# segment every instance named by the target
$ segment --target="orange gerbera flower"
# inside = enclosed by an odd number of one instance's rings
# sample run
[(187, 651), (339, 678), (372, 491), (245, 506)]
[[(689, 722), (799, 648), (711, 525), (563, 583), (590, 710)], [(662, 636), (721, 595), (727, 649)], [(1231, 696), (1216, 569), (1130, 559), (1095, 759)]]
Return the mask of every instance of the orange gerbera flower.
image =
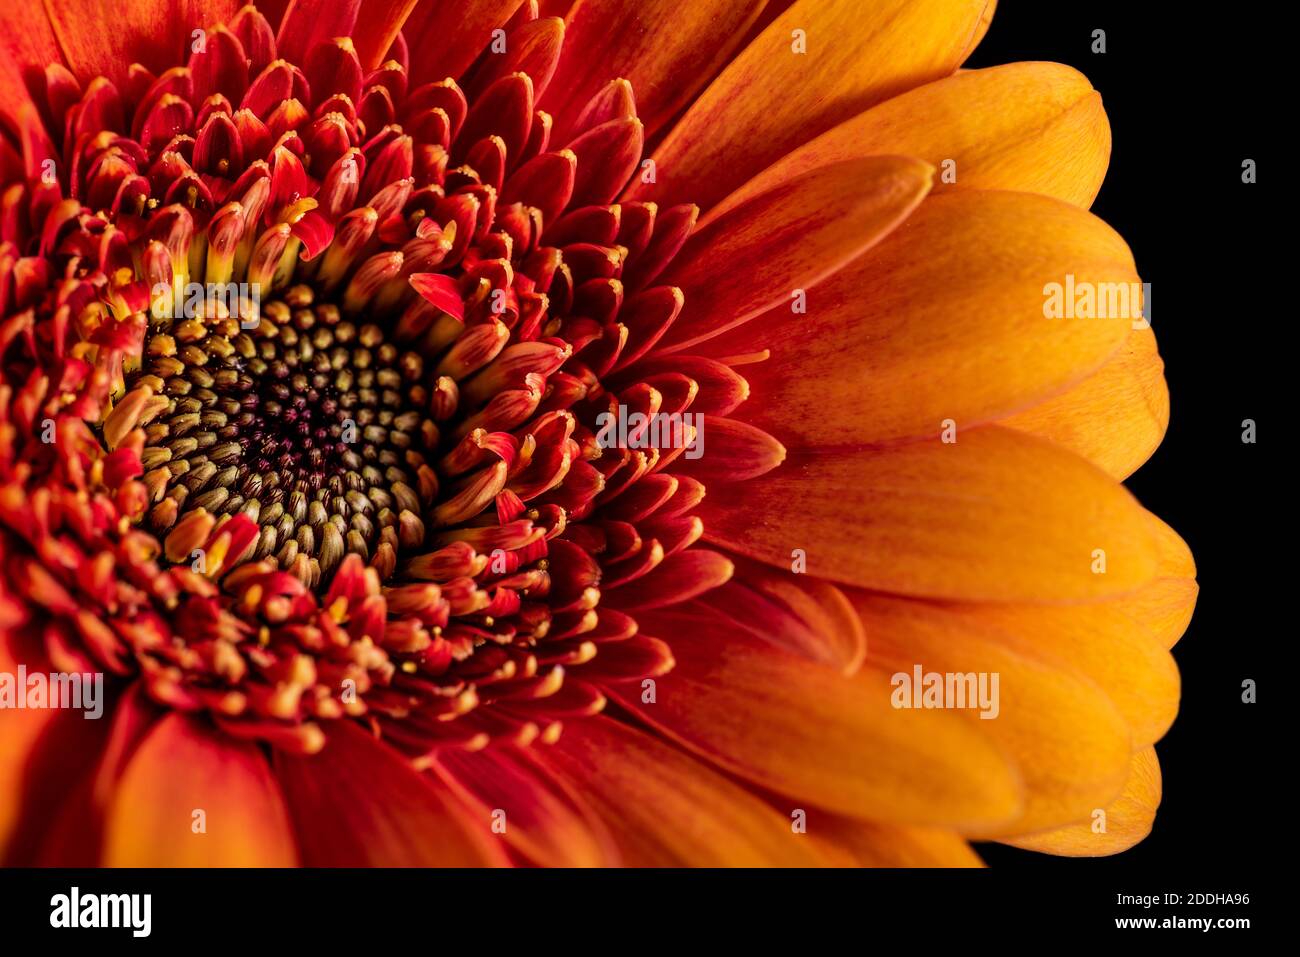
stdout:
[[(1110, 131), (1097, 94), (1075, 70), (1042, 62), (960, 72), (993, 11), (987, 0), (522, 0), (288, 0), (264, 4), (55, 1), (3, 7), (0, 164), (0, 670), (11, 696), (0, 714), (0, 855), (11, 862), (135, 864), (973, 864), (972, 838), (1073, 855), (1121, 851), (1148, 832), (1161, 791), (1153, 748), (1176, 714), (1180, 681), (1168, 650), (1185, 628), (1197, 593), (1189, 550), (1119, 484), (1162, 440), (1169, 406), (1153, 335), (1134, 309), (1046, 309), (1051, 285), (1112, 296), (1139, 281), (1124, 241), (1087, 211), (1107, 167)], [(34, 702), (19, 676), (107, 674), (104, 721)]]

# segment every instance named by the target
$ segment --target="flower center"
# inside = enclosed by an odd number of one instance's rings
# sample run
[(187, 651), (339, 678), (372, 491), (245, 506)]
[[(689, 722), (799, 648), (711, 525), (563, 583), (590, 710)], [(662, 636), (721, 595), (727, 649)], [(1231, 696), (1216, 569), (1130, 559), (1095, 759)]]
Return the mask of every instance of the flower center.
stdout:
[[(681, 289), (653, 284), (693, 229), (694, 207), (614, 202), (645, 144), (624, 80), (595, 95), (559, 143), (525, 72), (471, 79), (469, 97), (451, 78), (411, 85), (397, 60), (367, 75), (350, 40), (321, 40), (300, 69), (279, 58), (270, 25), (248, 4), (218, 41), (125, 99), (107, 79), (92, 83), (50, 136), (32, 111), (22, 134), (28, 172), (62, 149), (75, 160), (4, 195), (17, 212), (2, 224), (25, 254), (14, 271), (13, 313), (0, 327), (8, 399), (0, 388), (0, 461), (17, 475), (1, 508), (0, 551), (33, 559), (21, 580), (39, 608), (26, 617), (63, 652), (69, 634), (106, 670), (139, 677), (153, 702), (208, 714), (231, 734), (306, 753), (324, 744), (319, 721), (356, 717), (425, 767), (440, 749), (555, 740), (565, 722), (603, 709), (602, 684), (664, 674), (673, 665), (667, 644), (638, 634), (639, 590), (685, 595), (699, 566), (675, 557), (701, 538), (701, 481), (664, 471), (684, 450), (641, 440), (604, 448), (592, 429), (601, 413), (685, 414), (701, 388), (670, 360), (643, 366), (683, 306)], [(744, 380), (701, 358), (703, 373), (740, 402)], [(56, 114), (76, 93), (54, 76), (48, 106)], [(262, 300), (257, 315), (227, 294), (232, 284)], [(708, 552), (714, 579), (731, 574), (728, 562)], [(183, 295), (155, 297), (176, 282)]]
[(220, 300), (205, 300), (203, 317), (165, 320), (150, 331), (142, 367), (127, 379), (128, 389), (142, 383), (167, 400), (167, 408), (148, 426), (142, 459), (153, 504), (148, 521), (163, 536), (186, 514), (199, 508), (214, 516), (246, 514), (261, 527), (250, 558), (272, 560), (310, 586), (328, 578), (348, 552), (368, 561), (382, 540), (394, 550), (419, 548), (425, 536), (416, 473), (437, 440), (438, 430), (420, 407), (426, 406), (422, 357), (388, 343), (379, 326), (344, 320), (333, 304), (317, 302), (312, 288), (300, 284), (262, 307), (258, 325), (230, 316)]

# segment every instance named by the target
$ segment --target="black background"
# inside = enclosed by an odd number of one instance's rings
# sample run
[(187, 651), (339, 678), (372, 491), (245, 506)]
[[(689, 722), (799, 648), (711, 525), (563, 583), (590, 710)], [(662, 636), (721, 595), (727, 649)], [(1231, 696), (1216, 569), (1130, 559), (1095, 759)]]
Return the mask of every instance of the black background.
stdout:
[[(1280, 768), (1291, 757), (1271, 723), (1284, 696), (1282, 650), (1292, 638), (1277, 619), (1288, 564), (1283, 525), (1292, 515), (1272, 505), (1279, 462), (1265, 463), (1268, 448), (1279, 448), (1276, 393), (1291, 374), (1283, 371), (1282, 318), (1264, 296), (1284, 282), (1281, 183), (1290, 174), (1269, 156), (1274, 127), (1282, 123), (1280, 75), (1282, 27), (1258, 5), (1218, 6), (1201, 18), (1186, 3), (1002, 0), (985, 41), (965, 66), (973, 68), (1020, 60), (1056, 60), (1081, 70), (1101, 94), (1114, 133), (1110, 169), (1092, 211), (1126, 237), (1143, 280), (1153, 283), (1151, 323), (1165, 362), (1172, 407), (1169, 431), (1160, 449), (1126, 484), (1140, 500), (1182, 534), (1197, 560), (1200, 595), (1192, 623), (1174, 651), (1183, 682), (1180, 716), (1157, 748), (1164, 781), (1164, 798), (1151, 836), (1124, 855), (1090, 861), (1059, 859), (986, 844), (980, 851), (992, 867), (1091, 868), (1100, 881), (1139, 871), (1176, 878), (1190, 867), (1199, 878), (1250, 872), (1277, 843), (1273, 803)], [(1241, 683), (1249, 677), (1258, 683), (1260, 704), (1243, 705)], [(1258, 184), (1242, 184), (1242, 162), (1249, 157), (1258, 163)], [(1258, 445), (1242, 444), (1242, 419), (1258, 423)], [(1106, 53), (1091, 53), (1093, 30), (1106, 30)]]

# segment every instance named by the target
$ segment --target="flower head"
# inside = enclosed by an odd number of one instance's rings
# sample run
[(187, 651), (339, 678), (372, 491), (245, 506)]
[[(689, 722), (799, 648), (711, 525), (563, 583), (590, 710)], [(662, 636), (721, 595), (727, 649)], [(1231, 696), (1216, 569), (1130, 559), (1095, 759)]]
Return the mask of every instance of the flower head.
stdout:
[[(81, 0), (62, 0), (9, 34), (0, 91), (13, 136), (0, 161), (0, 665), (110, 677), (111, 716), (102, 732), (53, 710), (0, 711), (0, 801), (0, 846), (13, 860), (226, 863), (972, 863), (966, 838), (999, 838), (1064, 853), (1107, 853), (1142, 836), (1159, 794), (1152, 747), (1177, 709), (1177, 673), (1166, 650), (1187, 623), (1195, 588), (1186, 547), (1117, 484), (1158, 445), (1168, 413), (1158, 356), (1139, 310), (1053, 321), (1043, 310), (1044, 283), (1137, 284), (1129, 250), (1087, 207), (1110, 153), (1107, 121), (1086, 79), (1048, 63), (954, 73), (988, 24), (985, 0), (764, 3), (738, 0), (697, 8), (616, 0), (290, 3), (274, 23), (264, 6), (126, 4), (119, 24), (96, 23)], [(917, 673), (999, 675), (1004, 698), (993, 716), (900, 704), (897, 677)], [(1119, 817), (1102, 841), (1085, 838), (1094, 808)], [(56, 740), (77, 758), (54, 768)]]

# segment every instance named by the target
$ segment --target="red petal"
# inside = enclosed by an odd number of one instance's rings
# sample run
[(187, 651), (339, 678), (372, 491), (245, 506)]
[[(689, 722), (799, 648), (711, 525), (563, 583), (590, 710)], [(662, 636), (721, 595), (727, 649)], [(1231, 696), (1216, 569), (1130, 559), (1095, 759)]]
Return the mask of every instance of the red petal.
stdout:
[(418, 55), (411, 64), (411, 81), (414, 86), (446, 77), (459, 78), (490, 42), (492, 30), (505, 27), (511, 16), (520, 5), (521, 0), (483, 0), (470, 4), (455, 3), (442, 0), (421, 0), (402, 29), (413, 45), (418, 43)]
[(187, 60), (196, 39), (192, 31), (207, 30), (231, 19), (240, 4), (234, 0), (190, 0), (182, 10), (171, 4), (123, 3), (110, 0), (61, 0), (43, 5), (69, 66), (84, 85), (102, 74), (125, 90), (129, 64), (139, 63), (157, 75)]
[(498, 746), (475, 754), (448, 748), (435, 762), (432, 769), (488, 822), (496, 810), (505, 811), (503, 838), (537, 865), (562, 867), (592, 867), (617, 865), (619, 858), (611, 840), (585, 801), (539, 767), (528, 751)]
[(498, 841), (489, 833), (490, 817), (475, 823), (435, 779), (419, 774), (394, 749), (347, 721), (331, 723), (328, 744), (320, 754), (307, 758), (275, 754), (275, 770), (290, 808), (304, 863), (308, 866), (456, 866), (503, 865), (507, 859)]
[(391, 57), (389, 50), (419, 0), (367, 0), (365, 16), (360, 18), (353, 31), (352, 35), (362, 66), (368, 70), (374, 70)]
[(409, 282), (423, 298), (460, 321), (464, 322), (464, 302), (461, 296), (457, 282), (448, 275), (435, 273), (417, 273), (410, 277)]
[(280, 57), (294, 63), (303, 63), (306, 53), (319, 43), (352, 34), (362, 0), (290, 0), (280, 24), (276, 39)]
[(814, 286), (889, 234), (919, 204), (929, 190), (932, 168), (918, 160), (900, 157), (873, 157), (823, 167), (791, 180), (717, 218), (692, 234), (661, 281), (682, 287), (686, 297), (686, 310), (659, 348), (673, 352), (745, 322), (782, 301), (789, 302), (796, 291)]
[(565, 52), (550, 96), (541, 100), (542, 106), (558, 118), (558, 135), (569, 136), (578, 108), (610, 81), (620, 77), (630, 83), (648, 131), (653, 132), (679, 111), (727, 60), (746, 35), (763, 4), (757, 0), (714, 0), (708, 3), (682, 3), (678, 0), (585, 0), (570, 12)]
[(611, 606), (626, 611), (653, 608), (676, 604), (699, 595), (726, 582), (731, 577), (734, 567), (732, 562), (719, 553), (703, 549), (691, 549), (673, 556), (639, 579), (634, 586), (626, 589), (617, 589), (607, 595), (606, 599)]
[(765, 474), (780, 465), (786, 457), (786, 449), (767, 432), (736, 420), (711, 415), (703, 418), (693, 444), (697, 445), (698, 459), (689, 458), (697, 452), (688, 452), (677, 459), (673, 466), (674, 471), (704, 480), (707, 483), (745, 481)]
[(609, 121), (589, 131), (570, 143), (568, 147), (577, 157), (576, 177), (572, 202), (576, 206), (605, 204), (613, 200), (636, 168), (641, 156), (644, 139), (644, 128), (636, 116)]

